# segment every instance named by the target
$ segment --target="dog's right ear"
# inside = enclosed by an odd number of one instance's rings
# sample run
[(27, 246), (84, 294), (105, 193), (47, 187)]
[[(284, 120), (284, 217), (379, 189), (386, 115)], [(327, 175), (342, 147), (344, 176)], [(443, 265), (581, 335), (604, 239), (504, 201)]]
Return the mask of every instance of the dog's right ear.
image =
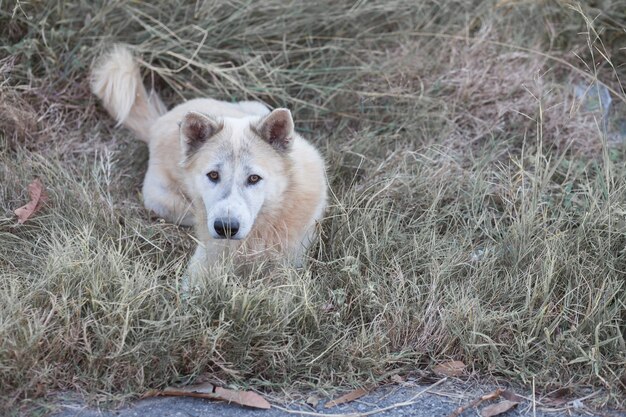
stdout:
[(217, 133), (222, 129), (223, 125), (212, 117), (201, 113), (191, 111), (193, 112), (188, 112), (180, 123), (180, 137), (182, 150), (185, 156), (189, 156), (202, 146), (206, 141)]

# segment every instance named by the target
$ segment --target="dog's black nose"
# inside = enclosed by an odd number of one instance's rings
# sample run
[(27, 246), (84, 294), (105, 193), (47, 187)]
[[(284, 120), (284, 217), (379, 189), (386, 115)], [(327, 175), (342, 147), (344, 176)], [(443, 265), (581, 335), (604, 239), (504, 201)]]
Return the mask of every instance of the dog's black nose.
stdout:
[(237, 233), (239, 229), (239, 222), (234, 219), (217, 219), (214, 223), (214, 228), (219, 237), (226, 238), (233, 238)]

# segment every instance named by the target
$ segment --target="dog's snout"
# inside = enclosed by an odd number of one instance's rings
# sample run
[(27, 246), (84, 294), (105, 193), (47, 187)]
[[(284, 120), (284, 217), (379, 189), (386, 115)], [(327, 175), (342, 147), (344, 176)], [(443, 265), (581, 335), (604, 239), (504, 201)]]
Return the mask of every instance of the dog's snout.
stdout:
[(214, 228), (218, 236), (222, 238), (234, 238), (239, 230), (239, 222), (234, 219), (217, 219), (214, 223)]

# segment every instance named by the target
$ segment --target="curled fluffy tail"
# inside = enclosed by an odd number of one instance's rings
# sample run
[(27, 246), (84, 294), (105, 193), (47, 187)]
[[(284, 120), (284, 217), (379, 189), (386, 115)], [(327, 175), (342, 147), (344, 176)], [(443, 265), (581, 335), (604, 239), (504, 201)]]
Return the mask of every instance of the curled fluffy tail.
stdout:
[(100, 99), (107, 110), (117, 121), (119, 125), (123, 125), (131, 129), (143, 142), (149, 142), (149, 133), (150, 127), (157, 118), (166, 112), (166, 107), (157, 95), (153, 92), (148, 94), (142, 82), (138, 66), (129, 49), (123, 46), (116, 45), (108, 54), (104, 55), (93, 69), (90, 82), (92, 92)]

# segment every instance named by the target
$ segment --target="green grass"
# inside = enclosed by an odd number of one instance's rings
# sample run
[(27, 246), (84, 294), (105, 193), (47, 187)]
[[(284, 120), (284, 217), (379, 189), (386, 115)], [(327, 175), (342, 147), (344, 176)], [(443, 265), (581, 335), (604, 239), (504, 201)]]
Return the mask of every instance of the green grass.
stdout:
[[(391, 373), (406, 374), (452, 358), (464, 361), (472, 372), (536, 386), (541, 392), (561, 386), (606, 388), (601, 401), (623, 407), (626, 382), (626, 159), (623, 130), (626, 98), (619, 80), (625, 78), (623, 2), (603, 1), (602, 8), (544, 1), (439, 1), (201, 2), (50, 2), (0, 2), (0, 396), (9, 407), (34, 401), (59, 389), (79, 390), (93, 400), (123, 398), (209, 373), (218, 381), (270, 390), (332, 387), (385, 381)], [(148, 156), (144, 145), (116, 127), (88, 90), (90, 62), (115, 41), (131, 44), (142, 61), (146, 82), (155, 86), (170, 106), (190, 97), (207, 96), (228, 100), (256, 99), (293, 109), (297, 128), (326, 154), (332, 201), (306, 269), (235, 274), (226, 269), (187, 301), (180, 298), (179, 282), (194, 246), (192, 231), (155, 220), (142, 206), (140, 190)], [(46, 209), (20, 226), (11, 211), (27, 202), (27, 184), (39, 176), (51, 195)], [(598, 107), (574, 95), (574, 86), (591, 87), (598, 81), (614, 92), (606, 124)]]

